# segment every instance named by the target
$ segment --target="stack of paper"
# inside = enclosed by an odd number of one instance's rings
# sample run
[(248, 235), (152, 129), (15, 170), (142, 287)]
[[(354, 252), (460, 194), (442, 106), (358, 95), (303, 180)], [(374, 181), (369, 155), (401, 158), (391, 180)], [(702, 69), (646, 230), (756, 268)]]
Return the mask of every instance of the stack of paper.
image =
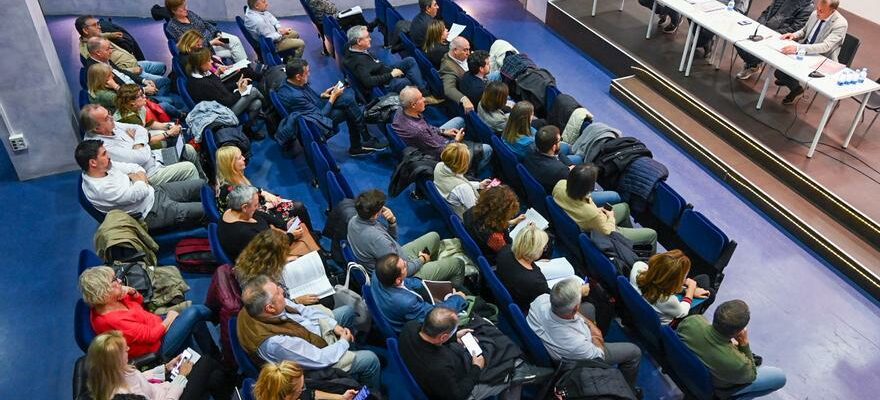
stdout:
[(451, 43), (453, 39), (461, 35), (465, 28), (465, 26), (463, 25), (453, 23), (453, 24), (449, 30), (447, 36), (447, 41)]
[(573, 266), (568, 261), (566, 258), (563, 257), (550, 260), (541, 260), (534, 262), (540, 269), (542, 273), (546, 278), (548, 287), (551, 288), (557, 283), (565, 279), (576, 276)]
[(510, 235), (511, 239), (515, 239), (518, 234), (526, 227), (531, 223), (535, 223), (536, 227), (542, 230), (546, 230), (549, 225), (549, 223), (542, 215), (532, 208), (529, 208), (525, 214), (525, 219), (519, 223), (511, 230)]

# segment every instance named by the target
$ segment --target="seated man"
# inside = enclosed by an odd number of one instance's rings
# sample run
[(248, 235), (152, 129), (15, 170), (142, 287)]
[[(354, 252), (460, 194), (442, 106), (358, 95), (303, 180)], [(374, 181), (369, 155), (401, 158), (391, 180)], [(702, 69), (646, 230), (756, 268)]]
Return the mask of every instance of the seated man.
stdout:
[(248, 0), (246, 13), (243, 19), (247, 30), (255, 37), (263, 36), (271, 40), (275, 45), (275, 51), (279, 53), (294, 49), (294, 58), (301, 58), (305, 47), (305, 43), (294, 29), (289, 27), (282, 27), (275, 16), (268, 11), (269, 5), (268, 0)]
[[(782, 34), (794, 32), (803, 28), (807, 21), (812, 11), (813, 7), (813, 0), (773, 0), (769, 6), (765, 9), (757, 19), (758, 23), (766, 26)], [(758, 71), (761, 60), (739, 47), (734, 46), (737, 52), (744, 62), (743, 69), (737, 73), (736, 77), (741, 80), (747, 80)]]
[(467, 58), (471, 51), (470, 44), (466, 38), (459, 36), (454, 38), (450, 44), (449, 52), (442, 58), (439, 71), (443, 84), (444, 93), (447, 99), (457, 104), (461, 104), (465, 113), (469, 112), (474, 110), (474, 103), (458, 89), (458, 83), (461, 78), (468, 70)]
[(711, 325), (703, 315), (694, 315), (686, 318), (677, 326), (677, 332), (682, 341), (692, 350), (711, 372), (717, 398), (733, 397), (752, 398), (766, 395), (783, 387), (786, 382), (786, 376), (781, 369), (768, 366), (756, 367), (756, 358), (750, 350), (747, 328), (750, 317), (749, 307), (741, 300), (731, 300), (721, 304), (716, 308)]
[(458, 89), (470, 100), (471, 104), (476, 105), (480, 102), (488, 80), (490, 80), (489, 75), (490, 71), (489, 58), (489, 53), (483, 50), (477, 50), (472, 52), (467, 57), (467, 72), (460, 77), (458, 84)]
[(82, 189), (86, 197), (97, 210), (105, 213), (116, 209), (124, 211), (136, 218), (144, 220), (150, 230), (165, 228), (181, 225), (194, 225), (203, 221), (204, 214), (200, 199), (200, 192), (204, 182), (200, 180), (191, 180), (158, 184), (151, 184), (143, 168), (135, 164), (120, 162), (111, 163), (111, 158), (100, 140), (85, 140), (76, 147), (75, 158), (82, 171)]
[(528, 325), (542, 341), (550, 356), (555, 360), (600, 360), (612, 365), (616, 364), (633, 390), (637, 393), (636, 383), (641, 356), (640, 348), (631, 343), (606, 343), (600, 330), (592, 320), (594, 316), (588, 315), (589, 319), (580, 313), (581, 308), (583, 279), (572, 277), (556, 283), (549, 294), (540, 295), (531, 304), (527, 319)]
[(467, 307), (467, 301), (465, 295), (461, 292), (455, 291), (447, 296), (442, 303), (432, 304), (424, 287), (420, 278), (407, 277), (407, 261), (395, 254), (390, 254), (380, 258), (377, 262), (372, 277), (371, 291), (377, 305), (394, 330), (398, 333), (408, 321), (422, 321), (430, 311), (439, 306), (445, 307), (458, 312), (464, 311)]
[[(571, 169), (576, 165), (568, 156), (560, 152), (561, 136), (558, 128), (552, 125), (547, 125), (538, 130), (535, 136), (535, 148), (524, 157), (523, 164), (529, 172), (541, 185), (547, 194), (552, 193), (553, 189), (558, 182), (567, 178)], [(594, 202), (598, 205), (613, 204), (620, 203), (620, 197), (615, 191), (596, 191), (590, 194)]]
[[(845, 38), (848, 27), (848, 22), (837, 10), (840, 0), (817, 0), (815, 6), (816, 10), (811, 14), (805, 26), (800, 30), (790, 33), (783, 34), (780, 38), (784, 40), (794, 40), (800, 44), (786, 46), (780, 50), (785, 54), (794, 54), (801, 50), (808, 54), (819, 54), (832, 60), (836, 61), (842, 44)], [(804, 89), (796, 79), (778, 70), (775, 73), (777, 85), (789, 87), (790, 93), (783, 99), (782, 103), (787, 105), (795, 103), (804, 93)]]
[[(166, 65), (160, 62), (143, 60), (139, 61), (132, 54), (115, 44), (110, 40), (111, 50), (110, 61), (123, 70), (139, 76), (143, 79), (155, 81), (161, 79), (164, 75), (166, 71)], [(87, 60), (90, 57), (87, 45), (88, 40), (93, 37), (108, 39), (116, 39), (122, 38), (123, 32), (103, 33), (99, 23), (98, 19), (90, 15), (77, 17), (75, 21), (75, 27), (80, 36), (80, 55)]]
[[(437, 259), (441, 237), (435, 232), (430, 232), (411, 242), (402, 246), (397, 241), (397, 219), (391, 210), (385, 206), (386, 196), (380, 190), (373, 189), (359, 194), (355, 200), (357, 216), (349, 220), (348, 225), (347, 241), (358, 261), (369, 270), (374, 270), (380, 258), (389, 254), (397, 254), (406, 262), (409, 276), (415, 276), (428, 280), (447, 280), (461, 285), (464, 275), (464, 266), (462, 260), (454, 258)], [(387, 227), (378, 221), (380, 216), (388, 223)], [(426, 248), (428, 253), (423, 252)]]
[[(428, 314), (423, 323), (412, 321), (405, 325), (400, 335), (399, 349), (402, 360), (428, 398), (446, 400), (460, 399), (479, 400), (497, 395), (501, 399), (515, 400), (520, 398), (522, 384), (538, 381), (552, 373), (551, 369), (535, 367), (519, 358), (520, 350), (496, 328), (483, 323), (479, 335), (473, 330), (460, 327), (458, 315), (454, 311), (444, 307), (436, 307)], [(483, 354), (473, 357), (461, 342), (461, 338), (468, 333), (475, 335)]]
[(331, 87), (323, 91), (320, 95), (310, 86), (309, 81), (311, 68), (305, 59), (294, 59), (286, 65), (287, 82), (275, 91), (284, 107), (290, 113), (302, 115), (307, 121), (315, 123), (323, 132), (323, 137), (329, 137), (337, 128), (338, 124), (344, 121), (348, 124), (348, 129), (350, 142), (349, 155), (358, 156), (369, 154), (386, 146), (370, 135), (365, 122), (362, 109), (357, 103), (351, 89)]
[(413, 19), (410, 25), (409, 32), (408, 34), (414, 45), (418, 48), (422, 48), (426, 39), (427, 30), (433, 20), (436, 18), (439, 11), (439, 6), (436, 0), (418, 0), (420, 11)]
[(84, 139), (101, 139), (111, 156), (118, 161), (136, 164), (146, 171), (147, 175), (153, 183), (158, 184), (175, 181), (200, 180), (205, 175), (195, 166), (200, 165), (196, 151), (189, 144), (185, 146), (179, 162), (164, 166), (155, 159), (149, 144), (149, 134), (144, 126), (115, 122), (108, 111), (103, 106), (88, 104), (82, 108), (79, 115), (81, 127), (85, 133)]
[[(353, 74), (355, 79), (367, 90), (377, 86), (382, 87), (391, 92), (399, 92), (408, 85), (414, 85), (423, 93), (428, 93), (427, 87), (416, 62), (412, 57), (405, 57), (399, 62), (389, 66), (386, 65), (369, 53), (371, 45), (371, 35), (365, 26), (359, 25), (351, 28), (347, 31), (347, 38), (350, 46), (345, 52), (343, 59), (344, 66)], [(432, 98), (431, 103), (435, 104), (443, 101)]]
[[(442, 151), (450, 141), (462, 142), (464, 137), (464, 129), (465, 123), (463, 117), (454, 117), (438, 128), (429, 124), (422, 116), (426, 106), (425, 99), (418, 89), (409, 85), (400, 92), (401, 109), (396, 112), (393, 118), (392, 127), (406, 145), (415, 147), (438, 160)], [(469, 146), (471, 150), (472, 170), (476, 161), (476, 169), (481, 170), (488, 165), (491, 159), (492, 149), (488, 144), (474, 144), (482, 154), (474, 154), (473, 150), (475, 147)]]
[(339, 324), (330, 313), (315, 307), (305, 307), (285, 298), (281, 287), (262, 275), (248, 281), (242, 291), (243, 307), (237, 316), (238, 341), (257, 366), (264, 361), (276, 363), (287, 360), (297, 362), (303, 369), (310, 370), (332, 367), (348, 372), (356, 379), (377, 392), (380, 388), (380, 364), (375, 354), (369, 351), (349, 351), (354, 338), (350, 329)]

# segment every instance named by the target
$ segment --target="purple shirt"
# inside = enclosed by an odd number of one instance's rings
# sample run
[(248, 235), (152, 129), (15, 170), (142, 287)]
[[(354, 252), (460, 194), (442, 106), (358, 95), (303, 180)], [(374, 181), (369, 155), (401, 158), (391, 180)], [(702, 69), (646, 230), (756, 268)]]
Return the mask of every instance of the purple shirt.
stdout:
[(420, 117), (416, 118), (410, 116), (399, 110), (393, 118), (392, 127), (399, 136), (408, 146), (412, 146), (427, 154), (432, 156), (439, 160), (440, 155), (445, 146), (450, 140), (440, 134), (440, 129), (429, 124), (425, 119)]

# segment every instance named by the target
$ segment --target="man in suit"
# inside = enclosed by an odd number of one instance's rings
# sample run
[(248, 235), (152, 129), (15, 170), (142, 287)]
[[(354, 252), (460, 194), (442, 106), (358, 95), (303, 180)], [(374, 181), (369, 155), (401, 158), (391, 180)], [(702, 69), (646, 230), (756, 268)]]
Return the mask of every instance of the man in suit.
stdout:
[(339, 88), (334, 85), (319, 94), (309, 85), (310, 71), (309, 63), (305, 59), (297, 58), (290, 61), (286, 66), (287, 82), (278, 89), (276, 93), (285, 109), (292, 113), (303, 115), (309, 122), (314, 122), (327, 134), (332, 134), (337, 128), (338, 124), (344, 121), (348, 124), (349, 137), (350, 141), (349, 156), (359, 156), (369, 154), (378, 149), (385, 147), (376, 139), (371, 137), (368, 131), (361, 108), (357, 103), (351, 91), (345, 87)]
[[(817, 0), (815, 10), (810, 16), (805, 26), (800, 30), (782, 35), (781, 40), (795, 40), (799, 44), (786, 46), (780, 50), (785, 54), (794, 54), (803, 49), (807, 54), (818, 54), (833, 60), (837, 60), (840, 48), (845, 38), (848, 27), (848, 22), (837, 10), (840, 0)], [(790, 93), (784, 98), (782, 103), (787, 105), (795, 103), (803, 94), (804, 90), (800, 83), (792, 77), (776, 70), (777, 85), (789, 87)]]
[[(118, 46), (111, 41), (110, 44), (112, 48), (110, 59), (113, 63), (125, 70), (139, 76), (144, 79), (157, 80), (163, 77), (166, 71), (166, 65), (160, 62), (143, 60), (139, 61), (132, 54)], [(123, 32), (103, 33), (99, 23), (98, 19), (90, 15), (77, 17), (75, 21), (75, 27), (80, 36), (80, 55), (87, 60), (90, 57), (87, 46), (88, 40), (93, 37), (109, 39), (119, 39), (123, 37)]]
[(422, 284), (421, 278), (407, 277), (408, 272), (406, 260), (393, 253), (382, 257), (376, 262), (376, 268), (373, 274), (373, 283), (370, 289), (377, 305), (394, 330), (399, 333), (405, 323), (412, 321), (422, 321), (428, 313), (436, 307), (441, 306), (460, 312), (466, 308), (467, 302), (464, 294), (455, 290), (446, 297), (442, 303), (434, 304), (430, 301), (430, 295)]
[(467, 61), (469, 55), (471, 51), (470, 44), (466, 38), (460, 36), (453, 39), (450, 45), (450, 51), (442, 58), (439, 72), (443, 83), (443, 87), (446, 98), (456, 103), (460, 103), (463, 107), (465, 113), (473, 111), (474, 105), (471, 100), (458, 89), (458, 83), (461, 78), (469, 69)]
[(427, 30), (433, 20), (437, 15), (439, 10), (439, 6), (436, 0), (419, 0), (420, 11), (413, 19), (410, 25), (409, 35), (413, 42), (417, 48), (422, 48), (426, 39)]
[(458, 86), (459, 90), (470, 100), (473, 105), (478, 104), (485, 89), (488, 80), (489, 68), (489, 53), (483, 50), (475, 50), (467, 58), (468, 71), (460, 78)]
[[(782, 34), (790, 33), (802, 29), (806, 23), (812, 11), (813, 7), (812, 0), (774, 0), (761, 14), (756, 21)], [(744, 68), (735, 76), (741, 80), (747, 80), (758, 71), (761, 61), (759, 58), (738, 47), (735, 47), (739, 55), (744, 60)]]

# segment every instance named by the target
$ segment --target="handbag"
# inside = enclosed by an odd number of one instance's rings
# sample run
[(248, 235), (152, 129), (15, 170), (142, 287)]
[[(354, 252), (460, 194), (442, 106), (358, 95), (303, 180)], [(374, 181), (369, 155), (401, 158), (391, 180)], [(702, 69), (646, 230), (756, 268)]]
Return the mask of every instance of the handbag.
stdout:
[(372, 320), (364, 300), (359, 294), (350, 288), (351, 282), (351, 272), (355, 269), (361, 271), (364, 275), (366, 279), (366, 284), (370, 285), (370, 277), (365, 268), (357, 263), (349, 262), (347, 268), (346, 278), (344, 284), (340, 285), (338, 284), (334, 286), (335, 292), (333, 298), (336, 306), (349, 305), (353, 307), (356, 315), (354, 321), (355, 329), (361, 332), (369, 332)]
[(123, 285), (131, 287), (138, 291), (143, 297), (144, 304), (150, 302), (153, 296), (153, 289), (152, 280), (143, 262), (139, 262), (121, 263), (115, 262), (112, 267), (115, 272), (115, 278), (119, 280)]

